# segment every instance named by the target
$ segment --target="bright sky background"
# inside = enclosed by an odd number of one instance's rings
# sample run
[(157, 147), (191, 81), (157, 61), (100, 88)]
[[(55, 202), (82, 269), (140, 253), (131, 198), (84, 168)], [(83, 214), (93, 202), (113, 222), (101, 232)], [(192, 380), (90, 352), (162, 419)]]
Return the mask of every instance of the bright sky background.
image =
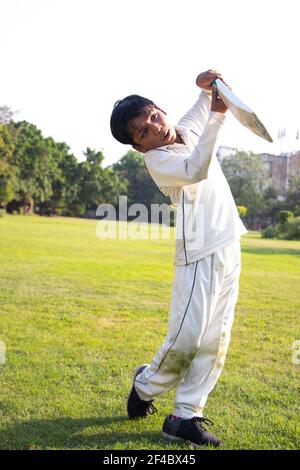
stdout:
[[(116, 142), (110, 134), (109, 121), (114, 101), (133, 93), (141, 94), (153, 100), (169, 113), (175, 124), (196, 99), (199, 89), (194, 85), (197, 74), (211, 67), (219, 70), (234, 92), (256, 112), (275, 140), (275, 144), (269, 144), (242, 127), (233, 117), (229, 118), (220, 144), (261, 152), (279, 153), (300, 147), (300, 140), (295, 140), (296, 130), (300, 128), (300, 104), (299, 81), (300, 74), (299, 45), (299, 0), (183, 0), (0, 0), (0, 45), (1, 61), (0, 84), (0, 106), (5, 104), (19, 111), (15, 119), (28, 120), (40, 128), (45, 137), (50, 135), (56, 140), (66, 142), (80, 161), (86, 146), (104, 151), (106, 165), (118, 160), (130, 148)], [(288, 127), (286, 141), (279, 145), (276, 131), (284, 126)]]

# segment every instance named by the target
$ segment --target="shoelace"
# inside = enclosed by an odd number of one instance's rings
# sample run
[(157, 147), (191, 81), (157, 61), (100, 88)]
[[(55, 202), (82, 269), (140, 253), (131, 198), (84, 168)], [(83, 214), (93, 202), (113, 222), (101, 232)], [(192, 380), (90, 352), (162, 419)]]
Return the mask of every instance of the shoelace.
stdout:
[(202, 430), (206, 431), (205, 426), (204, 428), (203, 424), (212, 425), (214, 425), (214, 423), (210, 420), (206, 418), (200, 417), (195, 417), (191, 419), (202, 429), (200, 430)]
[(150, 401), (147, 407), (147, 412), (152, 415), (153, 414), (156, 412), (157, 412), (157, 408), (152, 404), (152, 401)]

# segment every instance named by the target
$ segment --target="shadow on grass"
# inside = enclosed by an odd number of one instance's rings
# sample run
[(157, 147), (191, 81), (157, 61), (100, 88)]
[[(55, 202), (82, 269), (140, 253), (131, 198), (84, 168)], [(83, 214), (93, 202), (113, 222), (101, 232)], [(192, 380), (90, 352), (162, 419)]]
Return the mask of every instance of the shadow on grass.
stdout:
[(293, 248), (275, 247), (274, 248), (270, 247), (259, 247), (243, 246), (242, 248), (242, 252), (245, 253), (259, 255), (265, 255), (269, 254), (274, 255), (278, 254), (283, 255), (291, 255), (299, 257), (300, 255), (300, 249)]
[[(162, 445), (163, 439), (160, 435), (160, 430), (157, 432), (126, 432), (119, 429), (128, 423), (128, 417), (109, 417), (97, 418), (93, 417), (84, 419), (62, 418), (50, 420), (34, 420), (19, 422), (14, 425), (0, 431), (0, 449), (6, 450), (17, 449), (49, 449), (53, 448), (66, 449), (75, 449), (79, 448), (108, 450), (113, 448), (117, 444), (122, 449), (127, 447), (130, 442), (130, 449), (135, 440), (139, 442), (138, 447), (142, 448), (143, 441), (147, 441), (144, 445), (159, 449)], [(86, 434), (86, 428), (99, 428), (92, 431)], [(132, 428), (136, 428), (134, 422)]]

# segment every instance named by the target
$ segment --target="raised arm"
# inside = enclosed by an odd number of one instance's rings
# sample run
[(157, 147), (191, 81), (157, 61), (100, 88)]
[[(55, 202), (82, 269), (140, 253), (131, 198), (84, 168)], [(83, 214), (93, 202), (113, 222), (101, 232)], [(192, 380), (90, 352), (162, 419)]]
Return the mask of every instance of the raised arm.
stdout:
[(216, 109), (212, 109), (211, 97), (212, 93), (212, 82), (218, 78), (224, 81), (220, 73), (214, 70), (209, 70), (201, 73), (197, 76), (196, 81), (196, 85), (203, 90), (198, 99), (194, 105), (179, 121), (178, 125), (192, 130), (199, 136), (201, 135), (207, 123), (210, 111), (223, 112)]
[(220, 130), (224, 124), (226, 107), (222, 101), (218, 99), (216, 87), (212, 89), (212, 110), (208, 116), (208, 120), (204, 129), (195, 148), (189, 157), (185, 158), (177, 154), (169, 152), (163, 149), (155, 149), (150, 151), (145, 154), (145, 162), (149, 172), (158, 187), (179, 187), (195, 183), (207, 178), (209, 166), (214, 153), (215, 147)]

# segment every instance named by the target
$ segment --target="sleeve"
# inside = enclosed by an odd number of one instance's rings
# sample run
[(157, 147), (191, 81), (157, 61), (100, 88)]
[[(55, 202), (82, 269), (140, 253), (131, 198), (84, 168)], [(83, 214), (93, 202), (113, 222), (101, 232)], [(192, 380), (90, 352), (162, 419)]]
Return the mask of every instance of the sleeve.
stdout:
[(208, 120), (210, 114), (211, 98), (211, 94), (208, 90), (207, 92), (202, 91), (198, 99), (191, 109), (182, 117), (178, 123), (178, 125), (192, 130), (198, 135), (201, 135), (205, 127)]
[(158, 187), (178, 187), (193, 184), (207, 178), (209, 166), (213, 155), (219, 133), (225, 121), (225, 115), (217, 112), (211, 112), (205, 128), (195, 148), (189, 157), (185, 158), (182, 156), (163, 149), (155, 149), (150, 151), (145, 154), (145, 164), (151, 176)]

